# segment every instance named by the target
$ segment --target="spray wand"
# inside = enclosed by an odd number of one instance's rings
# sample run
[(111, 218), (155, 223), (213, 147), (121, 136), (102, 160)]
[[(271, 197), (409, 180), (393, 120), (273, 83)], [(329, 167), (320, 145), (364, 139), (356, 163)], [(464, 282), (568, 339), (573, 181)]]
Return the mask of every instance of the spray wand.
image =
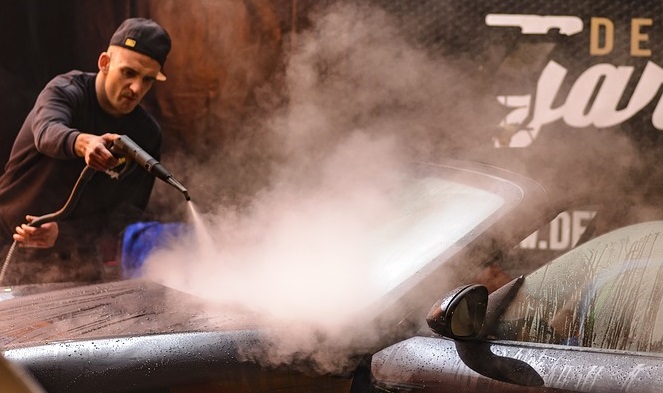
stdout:
[(166, 170), (164, 166), (141, 148), (132, 140), (127, 135), (122, 135), (114, 141), (110, 148), (110, 151), (117, 156), (129, 158), (144, 168), (149, 173), (171, 185), (183, 193), (187, 201), (190, 201), (190, 197), (186, 188), (180, 183)]
[[(122, 135), (113, 142), (109, 149), (115, 156), (127, 158), (140, 165), (149, 173), (171, 185), (184, 194), (187, 201), (191, 199), (186, 188), (171, 175), (160, 162), (155, 159), (141, 148), (132, 140), (127, 135)], [(26, 225), (33, 227), (38, 227), (46, 223), (66, 218), (74, 209), (80, 198), (87, 183), (92, 177), (96, 171), (87, 165), (81, 172), (65, 205), (58, 211), (38, 217)], [(0, 271), (0, 285), (2, 285), (6, 271), (10, 263), (17, 245), (17, 241), (13, 241)], [(130, 165), (127, 164), (120, 173), (114, 177), (120, 178), (128, 169)]]

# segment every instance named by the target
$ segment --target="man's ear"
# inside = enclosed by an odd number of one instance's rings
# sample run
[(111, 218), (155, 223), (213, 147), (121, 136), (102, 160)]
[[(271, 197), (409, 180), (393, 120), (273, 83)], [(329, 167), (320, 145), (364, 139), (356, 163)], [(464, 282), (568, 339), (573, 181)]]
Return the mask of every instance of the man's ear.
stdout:
[(102, 52), (99, 57), (98, 60), (98, 67), (100, 72), (107, 73), (109, 69), (110, 61), (110, 56), (108, 52)]

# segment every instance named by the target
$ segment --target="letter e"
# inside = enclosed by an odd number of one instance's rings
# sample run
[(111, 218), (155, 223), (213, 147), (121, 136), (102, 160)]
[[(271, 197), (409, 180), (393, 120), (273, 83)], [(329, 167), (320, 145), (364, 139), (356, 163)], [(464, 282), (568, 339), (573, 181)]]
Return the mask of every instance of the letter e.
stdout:
[(653, 22), (652, 19), (646, 18), (637, 18), (632, 20), (631, 27), (631, 45), (630, 52), (631, 56), (638, 57), (651, 57), (651, 49), (640, 48), (640, 44), (642, 42), (649, 41), (649, 34), (641, 32), (641, 26), (652, 26)]

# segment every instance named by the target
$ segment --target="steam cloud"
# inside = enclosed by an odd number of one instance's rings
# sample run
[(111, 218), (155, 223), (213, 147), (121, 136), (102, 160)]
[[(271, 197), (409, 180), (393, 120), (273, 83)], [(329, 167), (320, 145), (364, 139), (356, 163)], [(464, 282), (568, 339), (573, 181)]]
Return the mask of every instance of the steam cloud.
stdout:
[[(349, 326), (365, 304), (361, 299), (371, 299), (377, 289), (370, 263), (376, 252), (370, 248), (372, 232), (393, 215), (388, 193), (402, 182), (406, 164), (413, 159), (426, 160), (434, 156), (449, 140), (449, 117), (457, 120), (462, 117), (446, 110), (456, 104), (439, 98), (452, 96), (461, 91), (467, 96), (470, 82), (450, 93), (451, 86), (459, 86), (462, 74), (409, 41), (389, 14), (375, 7), (347, 5), (333, 5), (318, 15), (312, 28), (297, 36), (296, 46), (288, 59), (284, 87), (288, 95), (287, 104), (262, 124), (272, 147), (278, 148), (269, 186), (256, 195), (248, 208), (241, 210), (225, 206), (201, 217), (205, 233), (153, 253), (145, 265), (145, 274), (152, 279), (210, 300), (211, 304), (239, 304), (262, 316), (265, 324), (285, 333), (274, 335), (270, 350), (247, 352), (248, 358), (269, 355), (268, 362), (278, 364), (305, 358), (312, 359), (321, 371), (339, 371), (346, 366), (356, 342), (368, 345), (385, 333), (358, 337)], [(461, 127), (468, 122), (455, 121), (454, 127)]]

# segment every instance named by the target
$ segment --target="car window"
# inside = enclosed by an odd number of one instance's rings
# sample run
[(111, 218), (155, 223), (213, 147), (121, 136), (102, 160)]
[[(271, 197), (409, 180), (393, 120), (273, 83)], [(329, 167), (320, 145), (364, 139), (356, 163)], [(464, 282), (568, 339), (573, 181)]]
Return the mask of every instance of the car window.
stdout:
[(382, 223), (375, 233), (371, 255), (373, 260), (371, 276), (374, 280), (373, 284), (382, 295), (395, 287), (460, 240), (487, 219), (505, 204), (505, 197), (497, 192), (439, 177), (425, 177), (411, 180), (399, 190), (392, 202), (393, 211), (389, 219)]
[(663, 231), (663, 221), (655, 221), (625, 227), (596, 238), (563, 255), (526, 277), (517, 295), (500, 319), (495, 332), (495, 338), (523, 341), (611, 349), (652, 352), (663, 352)]

